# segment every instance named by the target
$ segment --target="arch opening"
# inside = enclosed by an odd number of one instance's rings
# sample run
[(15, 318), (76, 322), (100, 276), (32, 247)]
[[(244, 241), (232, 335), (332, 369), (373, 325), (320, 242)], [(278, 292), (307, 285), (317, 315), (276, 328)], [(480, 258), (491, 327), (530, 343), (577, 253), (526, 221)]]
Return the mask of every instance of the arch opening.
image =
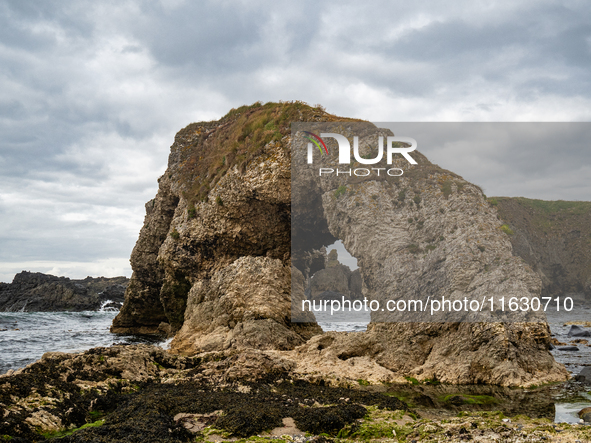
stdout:
[(359, 332), (365, 331), (371, 319), (369, 310), (364, 309), (364, 287), (362, 275), (356, 260), (347, 250), (340, 239), (331, 244), (323, 247), (318, 251), (318, 257), (311, 267), (305, 286), (305, 297), (311, 302), (312, 310), (320, 327), (325, 331)]

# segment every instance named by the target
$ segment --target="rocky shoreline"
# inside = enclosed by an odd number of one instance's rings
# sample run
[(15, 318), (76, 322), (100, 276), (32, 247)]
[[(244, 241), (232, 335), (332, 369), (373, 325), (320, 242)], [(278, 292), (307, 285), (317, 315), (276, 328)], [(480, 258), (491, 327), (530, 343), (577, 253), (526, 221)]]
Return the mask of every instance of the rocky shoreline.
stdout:
[(504, 441), (588, 441), (591, 437), (591, 425), (553, 424), (554, 409), (551, 397), (557, 390), (580, 392), (584, 386), (576, 381), (528, 390), (483, 386), (460, 386), (424, 384), (412, 379), (402, 384), (375, 384), (362, 379), (339, 382), (295, 373), (289, 365), (281, 365), (262, 351), (207, 353), (193, 357), (176, 356), (149, 344), (94, 349), (78, 354), (48, 353), (39, 361), (19, 370), (0, 376), (0, 438), (17, 443), (58, 439), (64, 442), (167, 442), (256, 440), (309, 441)]
[(35, 272), (23, 271), (15, 275), (12, 283), (0, 283), (0, 312), (22, 312), (95, 311), (101, 308), (108, 308), (119, 309), (124, 301), (124, 294), (129, 282), (128, 278), (122, 277), (107, 278), (103, 277), (79, 279), (73, 279)]
[[(303, 441), (571, 441), (591, 439), (591, 428), (585, 424), (554, 424), (554, 395), (585, 399), (587, 378), (571, 380), (568, 371), (551, 356), (552, 336), (544, 313), (516, 313), (510, 322), (498, 311), (485, 320), (393, 321), (374, 311), (366, 332), (323, 332), (312, 313), (297, 310), (304, 300), (326, 300), (331, 297), (383, 301), (390, 296), (410, 299), (419, 295), (457, 300), (479, 300), (494, 296), (529, 300), (540, 298), (546, 274), (515, 255), (510, 230), (481, 189), (413, 152), (419, 164), (409, 167), (401, 156), (391, 165), (405, 168), (404, 176), (328, 181), (299, 169), (305, 157), (292, 158), (292, 149), (306, 143), (291, 132), (290, 122), (336, 123), (344, 136), (363, 135), (359, 149), (363, 158), (373, 158), (376, 138), (390, 135), (367, 122), (343, 119), (299, 102), (256, 104), (232, 110), (219, 121), (190, 124), (176, 135), (165, 174), (159, 180), (158, 195), (146, 204), (145, 222), (131, 257), (133, 275), (125, 290), (125, 301), (110, 330), (117, 334), (157, 334), (172, 338), (170, 352), (150, 345), (118, 345), (75, 354), (47, 353), (38, 362), (0, 377), (0, 441), (33, 442), (57, 438), (66, 442)], [(52, 304), (74, 310), (74, 298), (98, 300), (99, 294), (87, 296), (95, 283), (24, 273), (10, 286), (0, 286), (0, 301), (7, 300), (16, 287), (27, 289), (9, 309), (46, 309), (34, 296), (53, 287)], [(327, 255), (324, 247), (339, 239), (360, 264), (355, 272), (337, 262), (336, 252)], [(336, 161), (336, 149), (331, 149), (319, 164)], [(29, 279), (41, 282), (28, 289)]]

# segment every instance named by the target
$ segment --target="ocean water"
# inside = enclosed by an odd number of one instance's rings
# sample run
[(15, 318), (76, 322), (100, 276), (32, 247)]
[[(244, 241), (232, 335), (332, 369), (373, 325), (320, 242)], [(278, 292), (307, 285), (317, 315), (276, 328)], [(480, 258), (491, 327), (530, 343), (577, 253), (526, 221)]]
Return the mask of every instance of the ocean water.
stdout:
[(110, 346), (116, 343), (143, 343), (164, 344), (164, 341), (146, 336), (138, 336), (110, 333), (109, 328), (118, 311), (110, 310), (101, 311), (65, 312), (0, 312), (0, 374), (12, 369), (21, 368), (41, 358), (44, 353), (57, 351), (68, 352), (78, 352), (100, 346)]
[(342, 312), (340, 311), (331, 316), (329, 311), (322, 311), (318, 312), (314, 312), (318, 325), (325, 331), (358, 332), (365, 331), (371, 319), (371, 313), (363, 311), (357, 312)]
[[(547, 310), (547, 320), (553, 336), (560, 342), (570, 345), (576, 337), (567, 337), (571, 326), (567, 322), (591, 322), (591, 301), (585, 298), (583, 294), (566, 294), (561, 296), (559, 304), (562, 309), (557, 310), (554, 301), (551, 309)], [(370, 320), (370, 313), (361, 312), (357, 313), (337, 313), (333, 316), (325, 312), (315, 312), (317, 321), (324, 331), (365, 331)], [(577, 399), (564, 398), (564, 394), (556, 398), (555, 407), (555, 422), (579, 423), (578, 411), (591, 405), (591, 392), (581, 391)], [(584, 366), (591, 366), (591, 337), (585, 338), (589, 342), (576, 344), (578, 351), (563, 351), (556, 349), (550, 351), (555, 359), (564, 365), (571, 374), (577, 375)], [(564, 308), (564, 300), (567, 296), (573, 300), (573, 309), (567, 312)], [(570, 309), (570, 300), (566, 305)], [(591, 327), (584, 328), (591, 331)]]

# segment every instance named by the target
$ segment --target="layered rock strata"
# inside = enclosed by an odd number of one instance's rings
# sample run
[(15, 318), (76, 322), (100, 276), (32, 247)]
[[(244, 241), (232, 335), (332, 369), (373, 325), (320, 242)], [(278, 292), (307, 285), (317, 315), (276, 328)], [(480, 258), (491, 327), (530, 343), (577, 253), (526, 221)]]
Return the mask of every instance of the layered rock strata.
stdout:
[(218, 122), (192, 124), (178, 133), (171, 149), (167, 171), (159, 180), (159, 191), (152, 205), (148, 204), (145, 222), (132, 255), (133, 274), (124, 307), (113, 323), (112, 332), (157, 332), (168, 323), (173, 333), (178, 332), (173, 344), (175, 350), (192, 353), (235, 346), (247, 346), (289, 350), (321, 331), (310, 314), (303, 324), (292, 324), (290, 317), (291, 292), (290, 263), (290, 162), (288, 138), (289, 122), (288, 118), (311, 118), (323, 112), (297, 104), (245, 107), (233, 111)]
[[(396, 159), (395, 167), (404, 167), (404, 175), (393, 180), (363, 178), (347, 182), (322, 180), (313, 174), (294, 176), (289, 121), (345, 121), (318, 109), (295, 103), (258, 105), (233, 110), (218, 122), (192, 124), (178, 133), (173, 144), (166, 173), (159, 179), (159, 192), (148, 213), (131, 261), (134, 272), (124, 307), (113, 323), (113, 332), (156, 332), (164, 321), (176, 335), (172, 343), (172, 351), (193, 355), (209, 351), (261, 349), (291, 361), (297, 373), (337, 379), (363, 374), (369, 381), (404, 381), (404, 376), (458, 383), (487, 383), (503, 385), (528, 385), (567, 379), (567, 371), (548, 354), (550, 332), (542, 317), (523, 315), (520, 322), (502, 323), (506, 317), (490, 315), (493, 322), (388, 323), (387, 319), (374, 312), (367, 333), (321, 333), (311, 313), (300, 313), (292, 308), (305, 298), (305, 287), (318, 250), (339, 238), (357, 259), (369, 299), (384, 301), (385, 294), (396, 294), (398, 298), (424, 296), (478, 299), (492, 295), (535, 299), (541, 294), (540, 278), (520, 259), (511, 255), (511, 244), (494, 211), (477, 187), (433, 164), (417, 152), (413, 153), (419, 164), (408, 169), (404, 159)], [(372, 155), (370, 142), (360, 147), (362, 155)], [(374, 125), (366, 124), (364, 131), (375, 134)], [(296, 247), (290, 251), (290, 233)]]

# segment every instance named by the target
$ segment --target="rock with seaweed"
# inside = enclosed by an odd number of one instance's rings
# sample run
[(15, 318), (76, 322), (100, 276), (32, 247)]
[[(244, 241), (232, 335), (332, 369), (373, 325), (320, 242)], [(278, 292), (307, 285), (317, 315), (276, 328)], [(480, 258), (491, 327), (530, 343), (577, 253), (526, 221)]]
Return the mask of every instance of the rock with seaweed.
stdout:
[(419, 382), (415, 379), (404, 385), (374, 384), (362, 378), (338, 385), (332, 381), (304, 379), (296, 373), (294, 364), (273, 351), (254, 350), (214, 352), (192, 357), (171, 355), (157, 346), (131, 345), (96, 348), (77, 354), (49, 353), (36, 363), (0, 376), (0, 441), (13, 441), (18, 443), (43, 441), (112, 443), (150, 441), (157, 442), (226, 441), (253, 437), (260, 442), (306, 437), (306, 441), (324, 443), (335, 437), (344, 442), (363, 441), (396, 437), (401, 440), (441, 441), (445, 439), (495, 441), (553, 441), (559, 437), (564, 441), (587, 440), (590, 436), (589, 426), (551, 425), (554, 414), (553, 396), (560, 395), (562, 387), (556, 385), (527, 390), (480, 385), (468, 387)]

